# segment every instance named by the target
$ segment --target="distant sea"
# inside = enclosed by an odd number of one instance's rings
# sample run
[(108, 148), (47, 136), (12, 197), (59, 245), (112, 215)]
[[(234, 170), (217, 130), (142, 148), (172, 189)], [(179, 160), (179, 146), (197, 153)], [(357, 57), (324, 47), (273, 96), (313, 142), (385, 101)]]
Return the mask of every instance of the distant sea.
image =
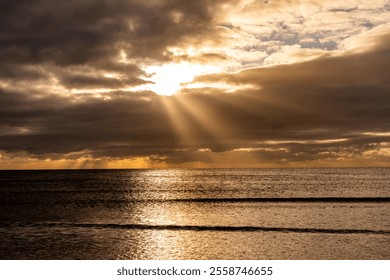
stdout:
[(339, 169), (182, 169), (152, 170), (73, 170), (29, 171), (0, 171), (0, 259), (217, 259), (390, 259), (390, 169), (381, 168)]

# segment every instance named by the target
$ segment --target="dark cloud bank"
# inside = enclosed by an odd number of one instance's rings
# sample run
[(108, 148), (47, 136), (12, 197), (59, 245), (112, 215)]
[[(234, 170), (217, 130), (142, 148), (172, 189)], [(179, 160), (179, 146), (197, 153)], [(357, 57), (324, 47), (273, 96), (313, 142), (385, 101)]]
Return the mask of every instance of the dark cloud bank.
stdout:
[[(223, 83), (235, 86), (252, 86), (231, 92), (213, 88), (187, 89), (173, 97), (160, 96), (150, 92), (135, 92), (119, 90), (124, 85), (135, 85), (146, 83), (142, 78), (143, 71), (134, 64), (117, 63), (118, 50), (125, 50), (129, 59), (141, 59), (170, 60), (164, 56), (166, 48), (189, 39), (198, 40), (210, 33), (219, 33), (210, 27), (218, 1), (67, 1), (63, 3), (51, 1), (2, 1), (0, 5), (0, 139), (0, 150), (9, 154), (23, 152), (33, 157), (58, 159), (75, 152), (86, 151), (93, 157), (119, 159), (150, 156), (153, 160), (171, 163), (196, 162), (211, 163), (210, 154), (235, 153), (244, 157), (248, 154), (260, 163), (302, 162), (310, 166), (311, 162), (321, 161), (330, 163), (345, 160), (358, 161), (365, 164), (383, 164), (389, 161), (390, 135), (390, 36), (381, 36), (375, 48), (363, 53), (334, 57), (326, 57), (303, 63), (246, 70), (235, 74), (217, 74), (198, 77), (197, 81)], [(28, 88), (28, 81), (44, 82), (53, 77), (65, 88), (85, 89), (85, 93), (61, 95), (46, 89)], [(97, 97), (87, 90), (101, 87), (112, 90)], [(110, 71), (119, 74), (117, 78), (102, 77), (101, 71)], [(177, 12), (184, 17), (182, 22), (176, 23), (179, 18), (171, 15)], [(176, 125), (174, 119), (180, 120), (181, 128)], [(194, 114), (188, 106), (199, 112)], [(183, 135), (191, 138), (189, 142)]]

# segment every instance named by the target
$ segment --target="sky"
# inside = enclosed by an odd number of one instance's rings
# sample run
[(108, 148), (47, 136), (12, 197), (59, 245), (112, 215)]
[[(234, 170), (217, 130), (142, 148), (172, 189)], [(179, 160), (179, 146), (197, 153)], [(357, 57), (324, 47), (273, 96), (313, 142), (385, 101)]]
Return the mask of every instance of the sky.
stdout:
[(328, 0), (78, 0), (59, 1), (45, 0), (2, 0), (0, 4), (0, 169), (114, 168), (307, 167), (359, 167), (390, 166), (390, 0)]

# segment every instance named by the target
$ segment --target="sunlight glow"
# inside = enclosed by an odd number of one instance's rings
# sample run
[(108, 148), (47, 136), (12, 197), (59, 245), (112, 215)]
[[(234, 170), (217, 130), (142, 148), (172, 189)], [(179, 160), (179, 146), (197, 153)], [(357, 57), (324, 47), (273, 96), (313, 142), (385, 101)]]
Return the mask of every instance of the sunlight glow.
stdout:
[(218, 71), (217, 67), (210, 66), (198, 64), (184, 63), (171, 63), (166, 65), (156, 66), (149, 66), (144, 69), (147, 74), (150, 75), (150, 81), (153, 83), (143, 86), (145, 90), (150, 90), (160, 95), (165, 95), (169, 96), (178, 93), (183, 86), (183, 84), (193, 81), (194, 77), (200, 75)]

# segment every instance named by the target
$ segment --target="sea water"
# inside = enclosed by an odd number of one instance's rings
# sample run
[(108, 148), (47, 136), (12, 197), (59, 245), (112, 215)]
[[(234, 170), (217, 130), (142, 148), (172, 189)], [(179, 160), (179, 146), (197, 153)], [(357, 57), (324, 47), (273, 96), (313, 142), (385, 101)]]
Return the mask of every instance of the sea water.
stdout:
[(250, 259), (390, 259), (390, 169), (381, 168), (337, 169), (177, 169), (155, 170), (68, 170), (0, 171), (0, 259)]

